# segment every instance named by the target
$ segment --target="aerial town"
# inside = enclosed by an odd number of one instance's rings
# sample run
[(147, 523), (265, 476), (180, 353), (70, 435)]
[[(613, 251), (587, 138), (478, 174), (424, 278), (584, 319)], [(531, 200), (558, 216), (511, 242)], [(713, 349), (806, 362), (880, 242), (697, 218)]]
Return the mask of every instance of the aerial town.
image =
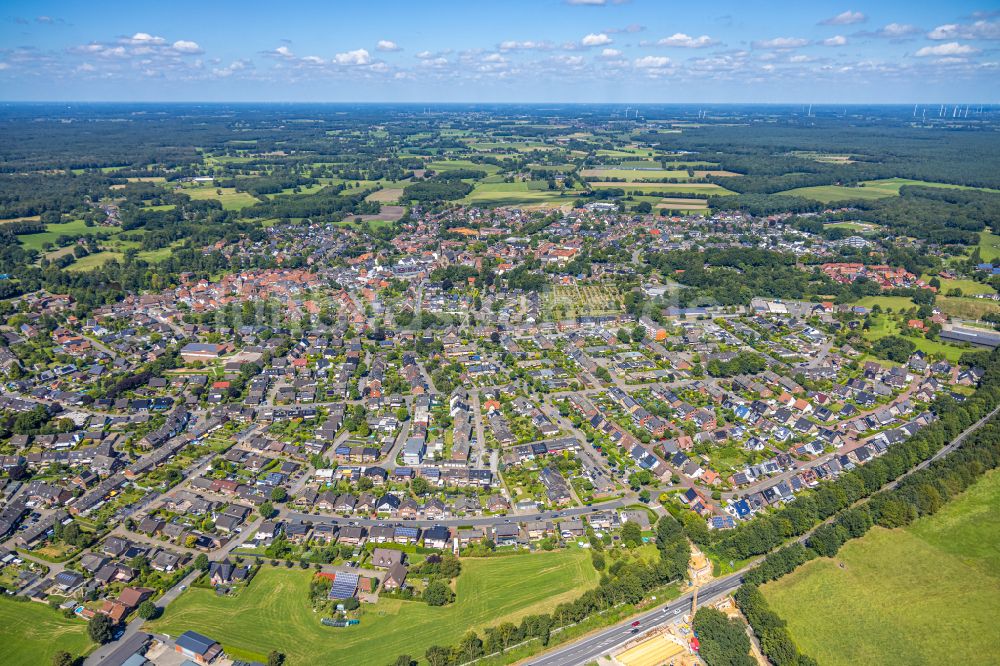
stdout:
[[(910, 25), (899, 6), (840, 13), (789, 5), (789, 37), (748, 38), (750, 12), (734, 6), (728, 21), (676, 9), (691, 34), (681, 33), (648, 1), (566, 0), (529, 6), (552, 39), (514, 34), (477, 4), (441, 2), (441, 16), (412, 7), (313, 7), (308, 19), (274, 15), (276, 8), (198, 5), (14, 11), (0, 26), (0, 666), (854, 666), (858, 664), (998, 664), (1000, 452), (1000, 113), (995, 105), (913, 103), (960, 88), (965, 99), (997, 92), (993, 57), (1000, 21), (980, 7), (938, 7)], [(725, 83), (729, 104), (680, 103), (693, 74)], [(240, 39), (185, 30), (195, 10), (207, 26), (226, 24)], [(332, 27), (327, 42), (306, 41), (303, 20)], [(899, 60), (890, 77), (876, 67), (881, 52)], [(366, 27), (375, 13), (389, 26), (373, 40)], [(811, 104), (808, 93), (855, 104)]]

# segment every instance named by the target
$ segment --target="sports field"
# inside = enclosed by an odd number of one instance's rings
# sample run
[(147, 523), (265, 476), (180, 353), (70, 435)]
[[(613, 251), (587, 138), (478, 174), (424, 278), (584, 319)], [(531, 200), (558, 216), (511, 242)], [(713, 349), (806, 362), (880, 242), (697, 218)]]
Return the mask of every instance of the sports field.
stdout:
[(87, 634), (87, 623), (80, 619), (68, 619), (46, 605), (32, 602), (16, 602), (0, 596), (0, 663), (22, 666), (49, 666), (55, 653), (63, 649), (77, 657), (91, 649), (92, 644)]
[(1000, 664), (1000, 643), (997, 639), (996, 618), (1000, 610), (1000, 515), (995, 511), (1000, 502), (1000, 474), (993, 471), (931, 518), (920, 519), (907, 529), (893, 530), (875, 528), (861, 539), (848, 542), (834, 559), (824, 558), (807, 563), (793, 573), (762, 588), (774, 611), (787, 621), (791, 635), (801, 649), (821, 664), (838, 665), (877, 664)]
[(463, 570), (457, 581), (457, 602), (437, 609), (420, 602), (383, 599), (373, 606), (364, 605), (360, 626), (343, 629), (323, 627), (309, 605), (308, 592), (312, 571), (265, 567), (246, 590), (235, 598), (218, 598), (212, 590), (193, 587), (171, 605), (163, 617), (147, 627), (176, 636), (189, 628), (218, 640), (233, 655), (266, 661), (267, 652), (275, 648), (287, 654), (289, 666), (309, 664), (390, 663), (403, 652), (422, 657), (425, 650), (433, 644), (447, 645), (459, 640), (465, 632), (506, 621), (516, 622), (525, 615), (548, 611), (598, 583), (588, 552), (576, 549), (483, 559), (463, 558)]
[(981, 189), (942, 183), (915, 180), (900, 178), (866, 181), (862, 183), (863, 187), (848, 187), (832, 185), (797, 188), (780, 192), (777, 194), (796, 196), (812, 199), (825, 203), (837, 201), (856, 199), (872, 200), (892, 196), (898, 196), (900, 188), (905, 185), (958, 189)]

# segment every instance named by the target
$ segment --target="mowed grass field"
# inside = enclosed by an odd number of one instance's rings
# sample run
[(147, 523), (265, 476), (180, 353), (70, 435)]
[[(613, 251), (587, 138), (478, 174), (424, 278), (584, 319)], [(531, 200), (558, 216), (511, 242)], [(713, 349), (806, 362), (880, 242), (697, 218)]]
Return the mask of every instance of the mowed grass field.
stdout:
[(780, 192), (778, 194), (802, 197), (826, 203), (837, 201), (856, 199), (872, 200), (899, 195), (899, 189), (905, 185), (959, 189), (981, 189), (985, 191), (997, 191), (949, 184), (898, 178), (863, 181), (863, 187), (848, 187), (832, 185), (797, 188)]
[(232, 655), (265, 660), (269, 650), (277, 649), (287, 654), (289, 666), (341, 664), (386, 664), (405, 652), (419, 658), (433, 644), (447, 645), (459, 641), (465, 632), (506, 621), (518, 622), (525, 615), (548, 611), (596, 584), (598, 577), (585, 550), (577, 549), (494, 558), (462, 560), (463, 571), (458, 579), (456, 603), (436, 609), (420, 602), (383, 599), (373, 606), (365, 604), (360, 625), (346, 629), (328, 628), (320, 625), (320, 616), (313, 613), (307, 597), (313, 571), (265, 567), (246, 590), (235, 598), (217, 598), (213, 590), (193, 588), (181, 595), (150, 628), (176, 636), (190, 628), (221, 642)]
[(785, 620), (797, 645), (821, 664), (833, 666), (867, 664), (1000, 664), (1000, 645), (995, 621), (1000, 609), (1000, 513), (1000, 475), (994, 470), (934, 516), (919, 520), (906, 529), (888, 530), (876, 527), (863, 538), (848, 542), (835, 557), (810, 561), (791, 574), (762, 588), (773, 609)]
[(467, 204), (487, 206), (496, 206), (503, 205), (507, 206), (548, 204), (557, 205), (572, 205), (574, 198), (579, 195), (580, 191), (568, 190), (564, 193), (558, 190), (538, 189), (531, 188), (532, 182), (497, 183), (481, 182), (476, 184), (474, 190), (460, 201)]
[(991, 262), (1000, 257), (1000, 236), (994, 234), (988, 231), (982, 231), (980, 234), (980, 242), (978, 246), (982, 260), (986, 262)]
[(50, 666), (54, 654), (63, 649), (77, 657), (88, 652), (93, 645), (88, 636), (86, 622), (80, 619), (68, 619), (46, 605), (32, 602), (18, 602), (0, 597), (0, 664), (24, 666)]
[[(201, 187), (185, 187), (181, 191), (195, 200), (215, 200), (219, 201), (225, 210), (238, 210), (258, 203), (257, 199), (251, 195), (245, 192), (238, 192), (233, 188)], [(222, 193), (218, 195), (217, 191)]]
[(99, 226), (87, 227), (83, 220), (77, 220), (64, 223), (46, 225), (46, 231), (42, 233), (18, 235), (20, 244), (28, 249), (41, 250), (43, 245), (47, 242), (55, 243), (57, 238), (63, 235), (77, 236), (101, 233), (117, 233), (120, 229)]
[[(946, 293), (951, 290), (956, 289), (962, 289), (963, 295), (984, 294), (993, 294), (997, 292), (987, 284), (981, 283), (971, 279), (948, 279), (937, 277), (941, 284), (940, 293)], [(928, 282), (934, 277), (924, 273), (920, 278)]]

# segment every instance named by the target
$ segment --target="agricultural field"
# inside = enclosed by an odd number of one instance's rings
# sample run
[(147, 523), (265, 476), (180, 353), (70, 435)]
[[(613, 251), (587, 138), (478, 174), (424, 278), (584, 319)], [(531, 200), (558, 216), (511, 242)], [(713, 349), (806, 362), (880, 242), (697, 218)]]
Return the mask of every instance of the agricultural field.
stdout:
[(816, 162), (838, 164), (850, 164), (855, 161), (850, 158), (853, 156), (846, 154), (838, 154), (822, 153), (810, 151), (793, 151), (789, 154), (804, 159), (810, 159)]
[(382, 203), (395, 202), (403, 195), (403, 188), (386, 188), (369, 194), (366, 198), (367, 201), (374, 201)]
[(479, 182), (469, 195), (459, 201), (463, 203), (486, 206), (532, 206), (545, 205), (550, 206), (571, 205), (579, 191), (569, 190), (564, 191), (532, 188), (532, 182), (497, 183)]
[(850, 187), (831, 185), (797, 188), (781, 192), (777, 194), (803, 197), (826, 203), (837, 201), (855, 199), (873, 200), (893, 196), (898, 196), (900, 188), (905, 185), (917, 185), (927, 187), (949, 188), (956, 189), (981, 189), (935, 182), (922, 181), (900, 178), (865, 181), (858, 187)]
[(708, 206), (707, 200), (700, 199), (672, 198), (661, 198), (655, 205), (656, 208), (687, 210), (707, 210)]
[(299, 192), (295, 192), (295, 188), (286, 188), (279, 192), (264, 195), (268, 198), (271, 199), (282, 196), (300, 196), (314, 194), (326, 187), (327, 183), (323, 182), (319, 182), (312, 185), (308, 185), (299, 187)]
[(1000, 302), (986, 299), (965, 298), (938, 296), (935, 302), (936, 306), (945, 314), (962, 319), (979, 320), (987, 314), (1000, 312)]
[(36, 222), (40, 221), (40, 215), (34, 215), (32, 216), (18, 217), (12, 218), (0, 219), (0, 225), (16, 222)]
[(238, 210), (258, 203), (257, 199), (248, 193), (242, 192), (238, 192), (233, 188), (220, 188), (208, 186), (210, 187), (186, 187), (182, 189), (183, 193), (195, 200), (216, 200), (220, 202), (225, 210)]
[(267, 652), (276, 648), (286, 653), (289, 666), (353, 662), (359, 654), (365, 654), (365, 663), (390, 663), (402, 652), (421, 656), (429, 645), (456, 643), (469, 629), (478, 630), (502, 620), (516, 622), (525, 615), (548, 611), (596, 584), (598, 577), (585, 550), (576, 549), (484, 559), (466, 558), (456, 586), (457, 602), (437, 609), (420, 602), (384, 599), (373, 606), (364, 605), (360, 626), (343, 629), (322, 627), (307, 600), (312, 571), (265, 567), (248, 588), (235, 598), (217, 597), (211, 589), (192, 588), (171, 605), (164, 617), (148, 626), (154, 630), (176, 635), (190, 628), (220, 641), (230, 654), (266, 661)]
[[(944, 294), (954, 289), (962, 289), (963, 295), (986, 294), (992, 294), (997, 293), (993, 288), (986, 284), (969, 279), (948, 279), (937, 277), (941, 284), (939, 293)], [(924, 274), (920, 277), (926, 281), (928, 281), (934, 276)]]
[(808, 563), (786, 577), (762, 587), (774, 611), (786, 620), (793, 639), (803, 651), (824, 665), (891, 664), (1000, 663), (1000, 643), (996, 639), (995, 619), (1000, 610), (1000, 518), (995, 510), (1000, 502), (1000, 473), (993, 471), (933, 516), (921, 519), (906, 529), (888, 530), (876, 527), (863, 538), (848, 542), (834, 558), (821, 558)]
[(501, 168), (492, 164), (478, 164), (470, 160), (456, 159), (448, 159), (429, 162), (425, 165), (427, 169), (439, 172), (461, 169), (476, 170), (486, 172), (488, 176), (497, 173)]
[(117, 227), (113, 228), (96, 226), (87, 227), (82, 219), (69, 222), (46, 225), (46, 232), (34, 234), (23, 234), (18, 236), (19, 241), (25, 248), (41, 251), (45, 242), (55, 243), (58, 237), (65, 235), (75, 236), (92, 235), (103, 233), (117, 233), (121, 230)]
[(93, 253), (77, 260), (65, 269), (69, 271), (84, 271), (91, 270), (100, 266), (113, 259), (122, 260), (124, 255), (118, 252), (104, 251)]
[(618, 167), (604, 168), (591, 168), (583, 169), (580, 173), (581, 177), (614, 178), (623, 179), (628, 182), (640, 182), (646, 180), (655, 180), (669, 178), (688, 180), (689, 176), (687, 170), (666, 170), (659, 168), (659, 164), (651, 168), (640, 167), (634, 168), (622, 168)]
[(667, 194), (672, 192), (677, 193), (699, 194), (707, 196), (733, 194), (732, 191), (712, 183), (642, 183), (634, 182), (630, 183), (601, 181), (603, 182), (587, 182), (592, 189), (613, 188), (622, 189), (628, 192), (634, 190)]
[(985, 262), (991, 262), (1000, 257), (1000, 236), (987, 231), (982, 231), (980, 234), (980, 241), (978, 246), (982, 260)]
[(68, 619), (46, 605), (30, 602), (16, 602), (0, 597), (0, 626), (4, 626), (4, 640), (0, 641), (0, 663), (22, 666), (50, 666), (54, 653), (64, 650), (78, 656), (88, 652), (93, 645), (88, 636), (86, 622), (78, 618)]

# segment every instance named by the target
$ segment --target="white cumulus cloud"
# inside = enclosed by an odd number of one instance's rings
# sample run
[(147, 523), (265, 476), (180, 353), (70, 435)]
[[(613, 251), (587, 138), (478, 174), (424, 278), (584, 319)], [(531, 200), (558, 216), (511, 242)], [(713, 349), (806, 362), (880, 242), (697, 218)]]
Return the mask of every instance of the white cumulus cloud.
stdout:
[(915, 25), (907, 24), (902, 24), (893, 22), (886, 25), (876, 33), (879, 36), (891, 39), (899, 39), (913, 35), (921, 31)]
[(581, 41), (581, 45), (587, 47), (603, 46), (612, 43), (612, 39), (605, 33), (590, 33), (583, 37)]
[(847, 38), (841, 35), (837, 35), (832, 37), (822, 40), (822, 45), (832, 47), (836, 47), (843, 46), (847, 44)]
[(202, 52), (202, 50), (196, 42), (188, 40), (176, 40), (172, 46), (173, 50), (185, 54), (197, 54)]
[(979, 50), (969, 45), (961, 44), (957, 42), (950, 42), (933, 46), (924, 47), (918, 50), (915, 55), (919, 57), (934, 56), (959, 56), (975, 54), (979, 52)]
[(771, 39), (754, 41), (753, 44), (754, 48), (765, 49), (790, 49), (803, 47), (809, 44), (809, 40), (803, 38), (781, 37)]
[(141, 32), (137, 32), (130, 38), (123, 39), (124, 42), (139, 45), (155, 45), (164, 44), (166, 40), (162, 37), (152, 35), (148, 33)]
[(820, 22), (821, 25), (850, 25), (864, 22), (867, 18), (866, 15), (861, 12), (847, 10), (833, 17), (831, 17)]
[(393, 41), (389, 40), (379, 40), (377, 44), (377, 50), (386, 52), (390, 52), (397, 51), (401, 50), (399, 46)]
[(663, 46), (690, 48), (701, 48), (713, 45), (717, 42), (706, 34), (698, 37), (692, 37), (684, 33), (678, 32), (669, 37), (660, 39), (656, 44)]
[(928, 33), (927, 38), (934, 40), (965, 39), (1000, 40), (1000, 21), (979, 20), (971, 24), (946, 24), (938, 26)]
[(622, 52), (619, 50), (611, 48), (604, 48), (601, 53), (601, 57), (608, 58), (615, 58), (621, 56)]
[(363, 48), (336, 54), (333, 59), (336, 64), (345, 65), (355, 65), (357, 66), (370, 64), (371, 60), (369, 52)]
[(512, 40), (504, 40), (497, 47), (502, 51), (529, 50), (547, 50), (553, 48), (552, 43), (545, 41), (536, 41), (528, 40), (524, 41)]
[(666, 67), (670, 65), (671, 61), (669, 57), (661, 56), (654, 56), (650, 55), (639, 58), (634, 61), (635, 67), (641, 69), (658, 69)]

